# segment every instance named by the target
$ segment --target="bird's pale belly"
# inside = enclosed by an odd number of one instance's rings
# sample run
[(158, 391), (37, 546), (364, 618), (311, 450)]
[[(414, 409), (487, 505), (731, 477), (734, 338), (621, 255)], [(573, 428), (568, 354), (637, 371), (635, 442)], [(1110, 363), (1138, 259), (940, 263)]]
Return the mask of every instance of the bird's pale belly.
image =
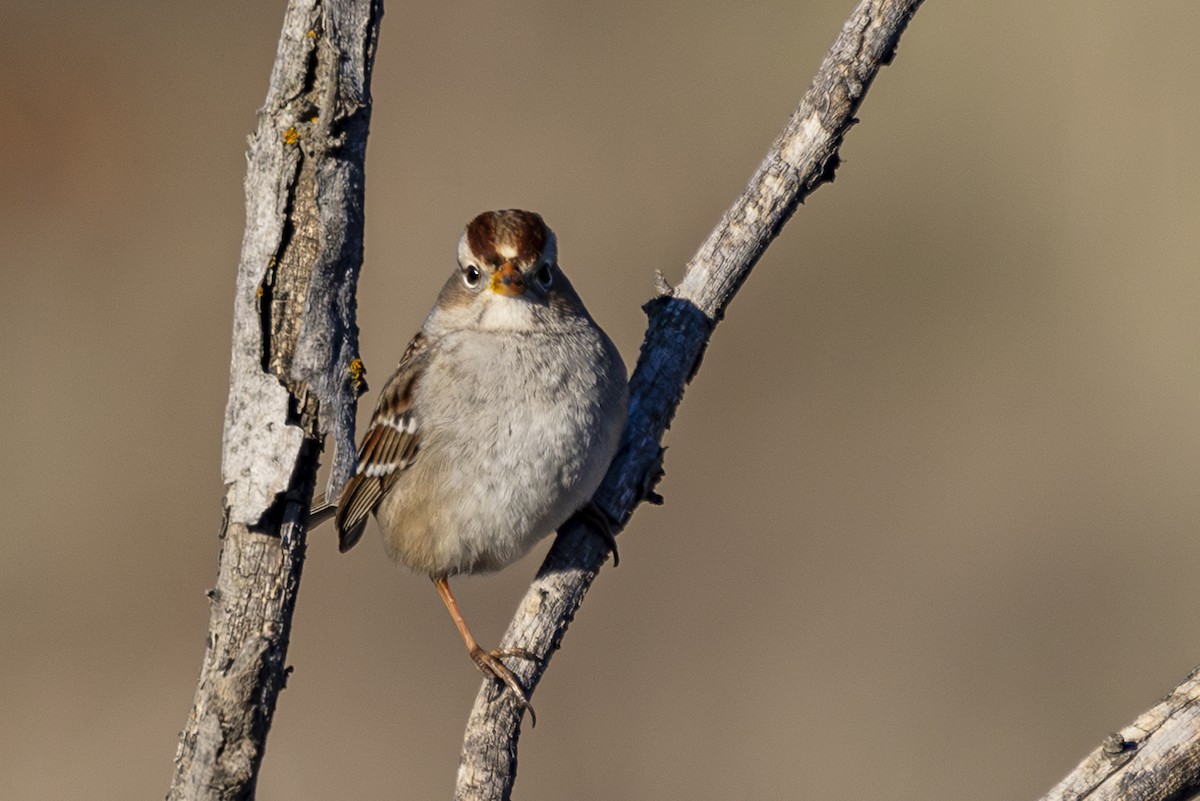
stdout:
[(413, 464), (399, 476), (395, 488), (384, 497), (378, 511), (386, 549), (395, 561), (434, 577), (497, 570), (520, 558), (588, 501), (599, 484), (615, 451), (617, 436), (602, 431), (605, 441), (597, 443), (587, 440), (595, 411), (585, 393), (579, 397), (561, 398), (553, 416), (517, 405), (518, 414), (481, 413), (468, 424), (477, 430), (432, 426), (423, 429), (422, 447)]

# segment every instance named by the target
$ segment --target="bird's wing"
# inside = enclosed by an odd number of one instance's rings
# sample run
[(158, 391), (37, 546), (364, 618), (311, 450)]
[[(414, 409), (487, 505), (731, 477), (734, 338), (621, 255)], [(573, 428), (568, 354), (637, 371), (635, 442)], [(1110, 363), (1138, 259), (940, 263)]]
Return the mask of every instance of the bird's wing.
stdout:
[(419, 332), (409, 344), (395, 373), (382, 392), (369, 428), (359, 449), (355, 474), (347, 482), (338, 501), (335, 522), (338, 531), (340, 551), (345, 552), (355, 545), (361, 536), (369, 516), (400, 474), (415, 458), (419, 443), (419, 420), (413, 407), (413, 394), (428, 359), (428, 339)]

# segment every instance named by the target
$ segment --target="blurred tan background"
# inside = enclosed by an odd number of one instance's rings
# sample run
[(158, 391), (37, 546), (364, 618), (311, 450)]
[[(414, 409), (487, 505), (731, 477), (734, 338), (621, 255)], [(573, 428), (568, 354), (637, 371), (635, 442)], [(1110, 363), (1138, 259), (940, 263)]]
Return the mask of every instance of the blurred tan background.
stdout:
[[(536, 698), (541, 724), (523, 735), (517, 794), (524, 799), (792, 798), (1015, 799), (1039, 797), (1107, 734), (1153, 704), (1199, 663), (1200, 451), (1200, 186), (1197, 3), (927, 3), (867, 98), (837, 177), (800, 210), (733, 304), (669, 434), (663, 509), (643, 507), (621, 539), (622, 567), (601, 574)], [(6, 499), (0, 557), (0, 799), (161, 798), (203, 650), (220, 510), (219, 455), (234, 277), (242, 230), (243, 153), (273, 60), (283, 3), (14, 3), (0, 55), (0, 398), (8, 441), (0, 469)], [(378, 57), (368, 169), (367, 255), (360, 287), (361, 341), (375, 395), (450, 269), (459, 227), (478, 210), (514, 206), (541, 210), (560, 235), (563, 266), (633, 365), (655, 268), (673, 279), (766, 152), (853, 4), (851, 0), (800, 3), (760, 0), (729, 10), (701, 4), (389, 3)], [(324, 529), (312, 536), (290, 656), (295, 672), (279, 706), (260, 782), (260, 799), (449, 798), (462, 730), (479, 682), (429, 581), (388, 564), (376, 537), (344, 557)], [(459, 598), (482, 641), (497, 640), (545, 548), (503, 574), (458, 582)]]

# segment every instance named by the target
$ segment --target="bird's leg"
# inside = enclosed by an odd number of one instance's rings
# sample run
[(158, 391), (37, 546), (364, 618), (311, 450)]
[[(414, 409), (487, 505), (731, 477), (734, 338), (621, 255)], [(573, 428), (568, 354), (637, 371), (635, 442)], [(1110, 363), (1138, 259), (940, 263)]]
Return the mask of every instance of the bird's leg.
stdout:
[(613, 531), (614, 524), (606, 513), (593, 501), (589, 500), (587, 504), (579, 509), (576, 514), (580, 517), (582, 521), (590, 525), (590, 530), (604, 542), (610, 548), (613, 558), (613, 568), (619, 566), (619, 555), (615, 535)]
[(529, 711), (532, 725), (536, 726), (536, 716), (527, 693), (507, 666), (501, 661), (501, 657), (515, 657), (538, 661), (538, 657), (523, 649), (507, 649), (486, 651), (480, 647), (472, 635), (452, 593), (445, 576), (435, 578), (434, 582), (439, 594), (458, 630), (472, 660), (481, 672), (504, 683), (516, 696), (521, 707)]

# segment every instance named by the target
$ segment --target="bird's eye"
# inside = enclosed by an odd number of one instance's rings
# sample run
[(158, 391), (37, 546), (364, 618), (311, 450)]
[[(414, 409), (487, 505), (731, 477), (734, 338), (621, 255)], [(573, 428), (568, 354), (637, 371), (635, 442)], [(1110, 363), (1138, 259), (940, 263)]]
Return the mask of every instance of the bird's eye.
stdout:
[(550, 263), (544, 263), (535, 274), (535, 278), (540, 286), (544, 289), (548, 289), (553, 284), (553, 275)]
[(479, 285), (481, 278), (481, 271), (473, 264), (467, 266), (463, 271), (463, 280), (467, 287), (474, 288)]

